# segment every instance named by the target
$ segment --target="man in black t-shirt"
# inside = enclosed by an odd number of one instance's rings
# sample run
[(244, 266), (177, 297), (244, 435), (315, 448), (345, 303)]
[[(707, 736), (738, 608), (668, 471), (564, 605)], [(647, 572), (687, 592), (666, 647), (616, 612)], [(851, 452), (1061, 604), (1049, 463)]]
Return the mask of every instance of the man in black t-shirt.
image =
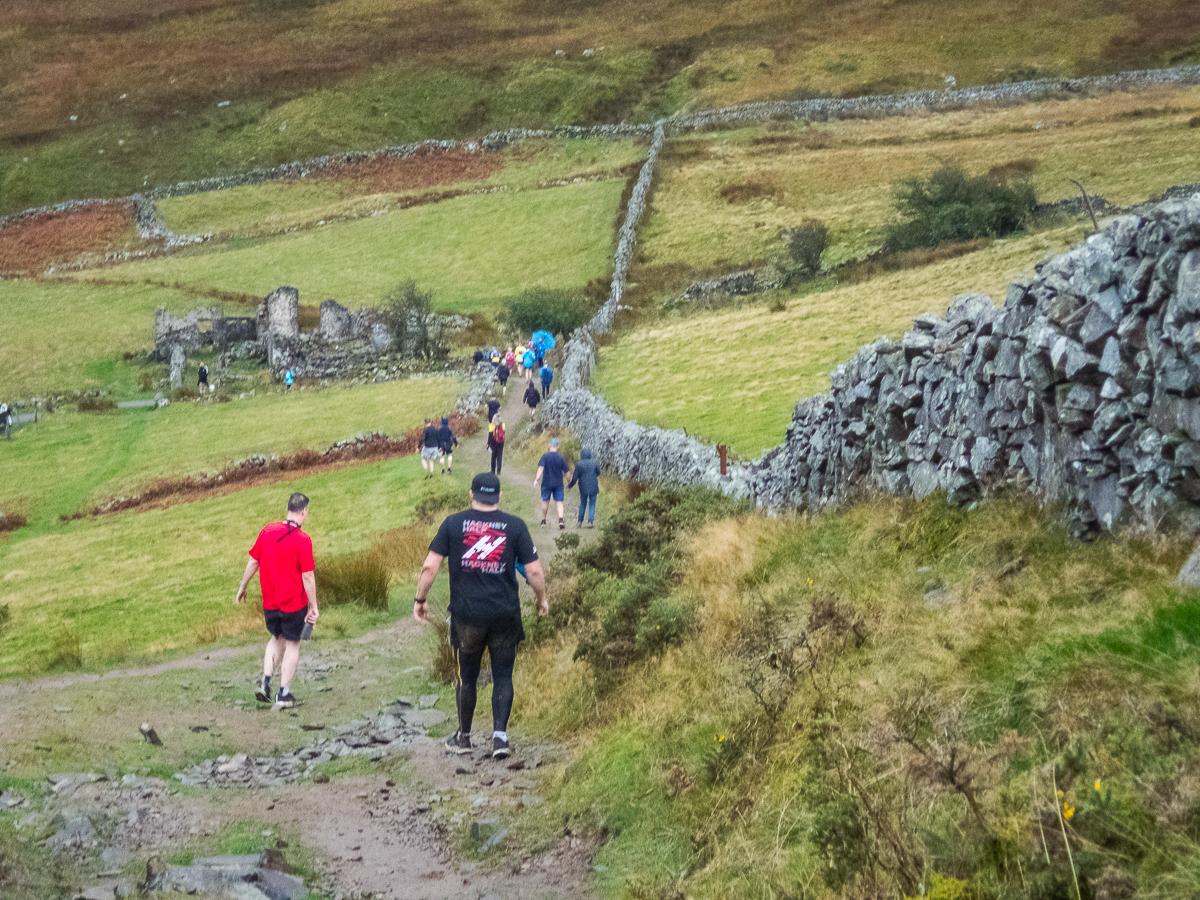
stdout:
[(432, 542), (417, 583), (413, 617), (425, 625), (428, 621), (427, 595), (444, 558), (448, 559), (450, 586), (450, 639), (456, 662), (456, 698), (459, 728), (446, 744), (447, 749), (460, 755), (471, 753), (470, 733), (477, 699), (476, 683), (481, 669), (483, 649), (488, 649), (492, 672), (493, 758), (502, 759), (511, 755), (506, 728), (514, 697), (512, 676), (518, 644), (525, 636), (522, 626), (516, 564), (524, 565), (526, 579), (535, 592), (537, 615), (548, 613), (544, 574), (528, 528), (521, 518), (500, 511), (500, 481), (494, 474), (482, 473), (474, 477), (471, 488), (471, 509), (446, 517)]

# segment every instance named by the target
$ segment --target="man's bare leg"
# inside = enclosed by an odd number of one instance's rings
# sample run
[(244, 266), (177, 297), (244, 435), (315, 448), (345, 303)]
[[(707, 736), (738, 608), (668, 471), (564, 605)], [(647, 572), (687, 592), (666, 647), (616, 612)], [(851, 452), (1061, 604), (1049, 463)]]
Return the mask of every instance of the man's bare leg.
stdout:
[(267, 642), (264, 655), (263, 670), (263, 674), (268, 677), (272, 677), (280, 655), (283, 649), (283, 639), (273, 637)]
[(298, 641), (281, 641), (284, 645), (283, 656), (281, 667), (280, 688), (286, 693), (289, 688), (297, 667), (300, 653), (300, 645)]
[(561, 526), (564, 520), (564, 501), (556, 501), (556, 504), (558, 516), (558, 521)]
[(549, 501), (542, 501), (542, 523), (546, 522), (549, 506)]

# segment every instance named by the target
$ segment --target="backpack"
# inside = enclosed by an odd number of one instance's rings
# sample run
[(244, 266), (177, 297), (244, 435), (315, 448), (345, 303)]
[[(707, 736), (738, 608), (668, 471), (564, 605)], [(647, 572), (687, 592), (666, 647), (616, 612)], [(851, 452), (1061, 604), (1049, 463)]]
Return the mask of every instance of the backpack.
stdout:
[(493, 433), (495, 443), (503, 443), (505, 438), (505, 431), (503, 425), (497, 425)]

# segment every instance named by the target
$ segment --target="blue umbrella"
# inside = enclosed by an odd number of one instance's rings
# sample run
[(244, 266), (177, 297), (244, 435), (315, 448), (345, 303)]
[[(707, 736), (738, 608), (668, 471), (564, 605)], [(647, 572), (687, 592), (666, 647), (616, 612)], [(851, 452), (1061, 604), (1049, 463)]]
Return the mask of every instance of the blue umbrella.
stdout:
[(552, 350), (555, 346), (555, 340), (552, 334), (544, 330), (540, 330), (533, 333), (531, 337), (534, 343), (540, 345), (545, 350)]

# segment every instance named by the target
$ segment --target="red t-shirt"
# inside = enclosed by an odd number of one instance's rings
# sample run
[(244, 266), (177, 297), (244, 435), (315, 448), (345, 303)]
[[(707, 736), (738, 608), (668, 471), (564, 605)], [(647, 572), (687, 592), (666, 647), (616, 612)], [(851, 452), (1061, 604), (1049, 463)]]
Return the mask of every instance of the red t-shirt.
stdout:
[(309, 604), (303, 585), (302, 574), (315, 571), (311, 538), (296, 526), (285, 522), (268, 524), (260, 533), (249, 555), (258, 561), (264, 609), (277, 610), (289, 613), (303, 609)]

